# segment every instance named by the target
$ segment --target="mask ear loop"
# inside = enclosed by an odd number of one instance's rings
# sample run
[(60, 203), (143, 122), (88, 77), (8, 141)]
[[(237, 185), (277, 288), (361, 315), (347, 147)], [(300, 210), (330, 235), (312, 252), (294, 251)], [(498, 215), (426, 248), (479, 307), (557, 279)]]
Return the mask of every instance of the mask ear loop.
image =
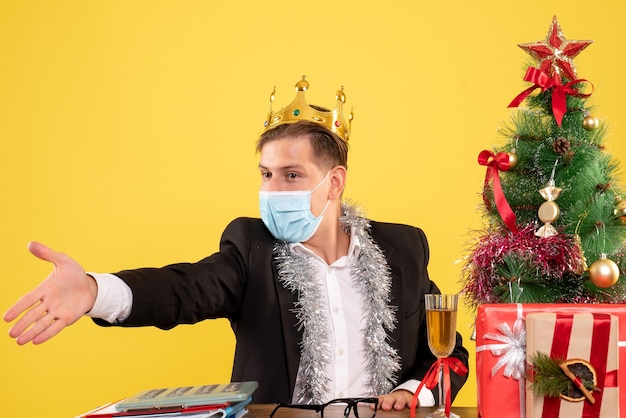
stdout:
[(329, 170), (323, 179), (310, 191), (311, 193), (315, 191), (317, 189), (323, 184), (330, 174), (331, 170)]
[[(329, 170), (325, 176), (320, 182), (318, 185), (313, 188), (310, 192), (311, 194), (318, 188), (322, 185), (329, 176), (331, 172), (331, 170)], [(325, 206), (321, 214), (316, 217), (316, 218), (323, 217), (326, 211), (329, 206), (331, 200), (329, 199), (328, 198)]]
[(324, 208), (322, 212), (318, 217), (319, 219), (319, 217), (323, 217), (326, 211), (329, 206), (330, 202), (330, 199), (328, 199)]

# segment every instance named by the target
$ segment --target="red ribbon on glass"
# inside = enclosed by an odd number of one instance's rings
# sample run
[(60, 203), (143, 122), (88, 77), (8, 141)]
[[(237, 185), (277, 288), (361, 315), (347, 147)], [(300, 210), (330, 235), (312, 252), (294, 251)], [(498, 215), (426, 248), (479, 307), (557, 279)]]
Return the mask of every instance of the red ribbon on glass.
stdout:
[[(595, 369), (598, 382), (598, 392), (594, 392), (595, 403), (585, 402), (582, 416), (589, 418), (599, 417), (602, 400), (602, 388), (617, 387), (617, 370), (606, 371), (610, 335), (611, 317), (607, 314), (593, 313), (594, 322), (592, 334), (590, 337), (592, 342), (589, 362)], [(557, 313), (553, 337), (552, 348), (550, 354), (550, 358), (566, 358), (569, 347), (573, 323), (573, 315)], [(559, 416), (561, 401), (560, 397), (545, 397), (543, 405), (542, 418), (555, 418)]]
[[(529, 66), (523, 80), (534, 83), (534, 85), (525, 90), (515, 97), (508, 107), (518, 107), (531, 92), (540, 87), (542, 92), (552, 88), (552, 108), (554, 117), (559, 127), (561, 126), (562, 120), (565, 113), (567, 111), (566, 96), (569, 95), (577, 97), (589, 97), (592, 93), (586, 94), (580, 92), (571, 86), (579, 83), (588, 82), (587, 80), (581, 79), (574, 80), (562, 86), (560, 76), (555, 72), (553, 78), (539, 69)], [(593, 91), (593, 85), (590, 83)]]
[[(510, 163), (509, 154), (502, 152), (495, 154), (488, 150), (483, 150), (478, 157), (478, 162), (480, 165), (487, 166), (487, 169), (484, 184), (484, 190), (488, 187), (489, 181), (493, 179), (493, 190), (495, 203), (499, 213), (506, 226), (514, 233), (517, 233), (516, 216), (508, 204), (500, 183), (499, 171), (508, 171), (510, 167)], [(487, 208), (491, 207), (483, 191), (483, 199)]]
[(450, 416), (451, 396), (450, 369), (458, 375), (463, 376), (468, 373), (468, 369), (459, 359), (452, 357), (447, 357), (445, 358), (439, 358), (430, 368), (426, 374), (415, 392), (411, 403), (410, 414), (410, 418), (415, 418), (418, 396), (422, 388), (425, 387), (431, 390), (436, 387), (439, 381), (439, 372), (440, 368), (443, 368), (443, 381), (445, 393), (445, 413), (448, 418)]

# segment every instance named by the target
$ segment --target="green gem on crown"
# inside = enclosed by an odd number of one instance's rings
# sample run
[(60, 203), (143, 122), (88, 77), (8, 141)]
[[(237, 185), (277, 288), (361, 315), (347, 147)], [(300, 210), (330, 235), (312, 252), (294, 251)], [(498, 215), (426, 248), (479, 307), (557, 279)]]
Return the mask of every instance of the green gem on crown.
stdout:
[(298, 116), (300, 115), (300, 111), (299, 109), (295, 109), (293, 112), (293, 116)]

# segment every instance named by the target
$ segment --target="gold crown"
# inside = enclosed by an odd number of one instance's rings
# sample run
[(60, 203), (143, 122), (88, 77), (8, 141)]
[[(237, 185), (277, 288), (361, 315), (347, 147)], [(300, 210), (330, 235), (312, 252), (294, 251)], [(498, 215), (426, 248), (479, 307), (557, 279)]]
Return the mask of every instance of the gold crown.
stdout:
[(282, 124), (290, 124), (298, 121), (305, 120), (311, 121), (322, 125), (326, 127), (342, 139), (347, 142), (349, 138), (351, 130), (351, 123), (353, 119), (353, 114), (352, 109), (346, 122), (343, 111), (343, 105), (346, 99), (343, 90), (343, 86), (336, 94), (337, 103), (335, 109), (331, 110), (325, 110), (313, 107), (308, 104), (305, 99), (305, 92), (309, 88), (309, 84), (304, 75), (301, 80), (295, 85), (296, 91), (296, 96), (292, 103), (276, 112), (272, 111), (272, 105), (275, 95), (275, 86), (270, 98), (270, 104), (268, 116), (264, 124), (265, 131)]

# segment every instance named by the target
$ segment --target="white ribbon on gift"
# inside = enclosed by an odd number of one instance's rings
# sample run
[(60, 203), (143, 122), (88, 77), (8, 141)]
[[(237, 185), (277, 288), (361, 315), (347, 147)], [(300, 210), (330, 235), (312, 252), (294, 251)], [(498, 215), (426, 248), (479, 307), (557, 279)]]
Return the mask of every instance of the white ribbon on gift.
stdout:
[(512, 331), (507, 323), (500, 323), (497, 327), (501, 334), (485, 334), (484, 338), (501, 342), (501, 344), (490, 344), (483, 347), (490, 350), (493, 355), (500, 358), (491, 370), (492, 378), (504, 366), (503, 376), (518, 380), (524, 377), (526, 352), (526, 336), (525, 323), (523, 318), (519, 318), (515, 321)]

